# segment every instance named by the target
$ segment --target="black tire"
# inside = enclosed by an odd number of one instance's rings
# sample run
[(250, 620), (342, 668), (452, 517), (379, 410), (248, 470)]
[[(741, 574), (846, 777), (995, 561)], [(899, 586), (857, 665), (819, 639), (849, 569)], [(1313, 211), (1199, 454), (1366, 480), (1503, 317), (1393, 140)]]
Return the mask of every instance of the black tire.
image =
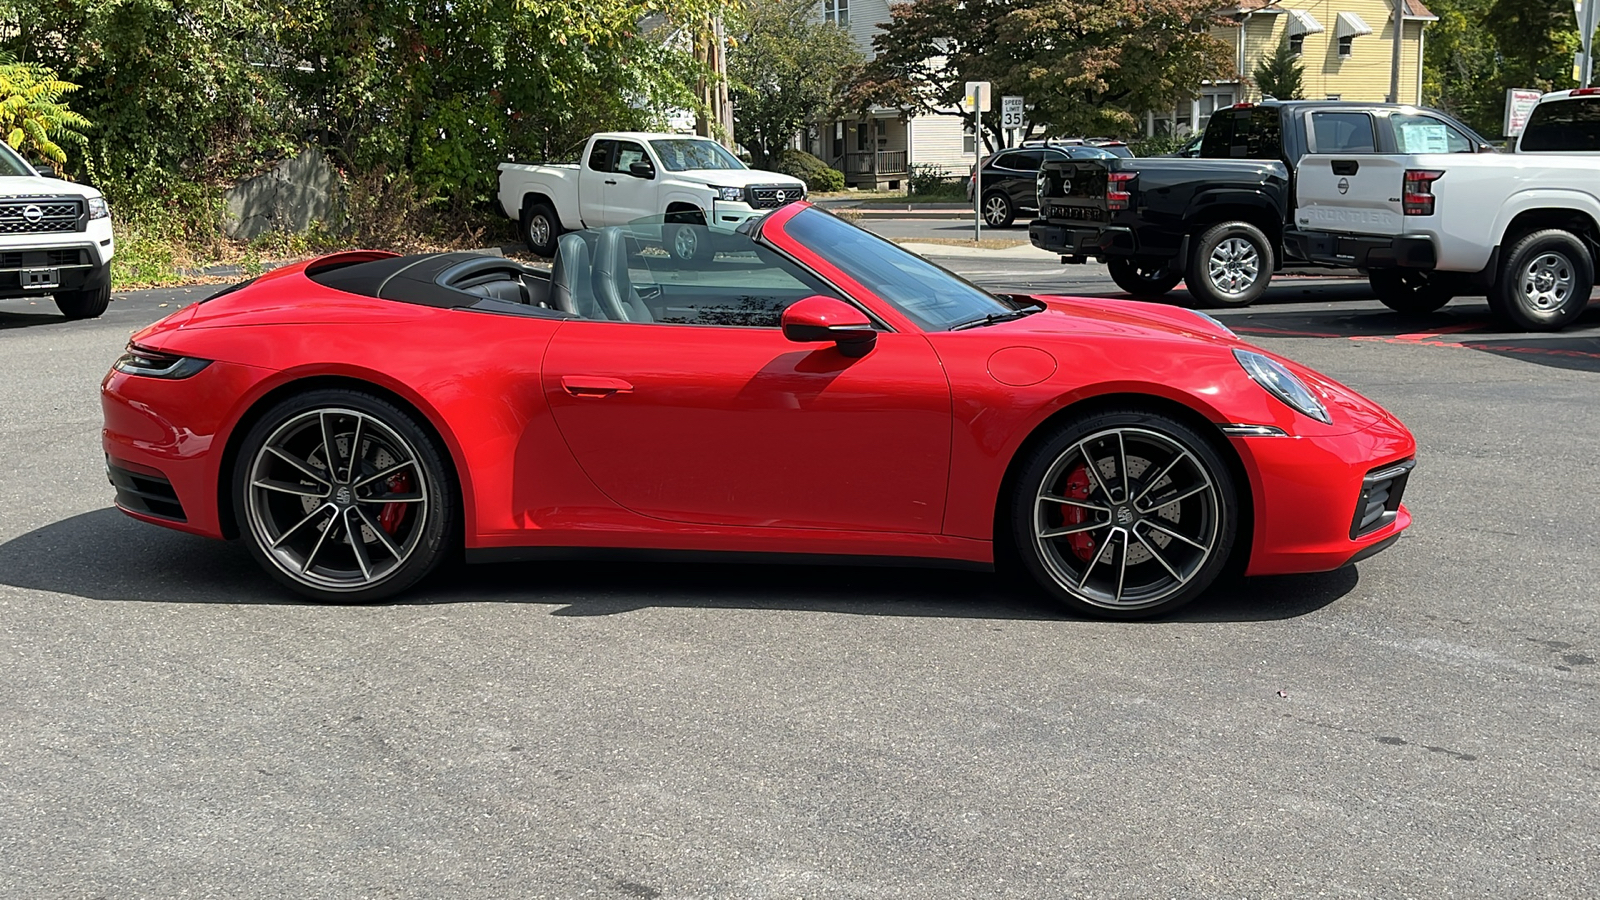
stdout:
[(1115, 283), (1133, 297), (1143, 300), (1157, 300), (1172, 291), (1184, 278), (1181, 269), (1173, 260), (1153, 260), (1146, 258), (1112, 257), (1106, 262), (1109, 272)]
[(242, 444), (231, 476), (233, 504), (240, 533), (260, 565), (279, 582), (298, 593), (322, 602), (357, 603), (376, 601), (406, 590), (433, 570), (449, 554), (457, 533), (457, 482), (440, 446), (412, 414), (381, 398), (351, 389), (318, 389), (279, 401), (256, 422)]
[(104, 314), (109, 305), (111, 292), (109, 284), (101, 287), (78, 291), (57, 292), (53, 297), (59, 310), (66, 318), (74, 320), (97, 318)]
[(1002, 191), (991, 191), (983, 196), (981, 207), (984, 224), (993, 228), (1007, 228), (1013, 224), (1015, 216), (1015, 206), (1007, 195)]
[(1594, 282), (1593, 260), (1583, 241), (1569, 232), (1558, 229), (1547, 229), (1528, 234), (1512, 244), (1489, 295), (1491, 308), (1520, 329), (1531, 331), (1554, 331), (1571, 324), (1587, 309)]
[(1132, 408), (1093, 413), (1063, 426), (1024, 458), (1011, 500), (1011, 533), (1025, 568), (1049, 595), (1080, 614), (1132, 620), (1170, 613), (1201, 595), (1227, 567), (1239, 528), (1238, 488), (1218, 448), (1188, 425), (1167, 416)]
[(668, 214), (663, 231), (663, 240), (667, 250), (674, 258), (683, 261), (693, 261), (705, 258), (711, 253), (711, 238), (703, 212), (696, 210), (692, 212), (676, 212)]
[(522, 214), (521, 229), (525, 244), (532, 253), (545, 258), (553, 258), (556, 251), (558, 239), (564, 230), (557, 214), (548, 204), (534, 203), (524, 207)]
[(1454, 297), (1455, 281), (1449, 274), (1417, 269), (1388, 268), (1370, 270), (1369, 283), (1377, 297), (1388, 308), (1404, 315), (1425, 315), (1436, 311), (1444, 306)]
[(1204, 306), (1215, 308), (1245, 307), (1259, 299), (1265, 292), (1275, 267), (1275, 257), (1272, 244), (1261, 230), (1248, 222), (1231, 221), (1217, 224), (1205, 230), (1194, 243), (1184, 281), (1190, 293)]

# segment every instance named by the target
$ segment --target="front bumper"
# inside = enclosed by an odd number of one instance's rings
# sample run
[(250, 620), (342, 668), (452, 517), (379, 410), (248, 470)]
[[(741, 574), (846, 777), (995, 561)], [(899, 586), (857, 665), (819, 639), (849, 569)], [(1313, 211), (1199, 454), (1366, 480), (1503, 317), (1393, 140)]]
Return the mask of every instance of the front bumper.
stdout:
[(1382, 422), (1361, 431), (1340, 435), (1235, 437), (1231, 439), (1251, 477), (1255, 524), (1247, 575), (1271, 575), (1329, 571), (1370, 556), (1392, 545), (1412, 519), (1401, 500), (1415, 455), (1415, 439), (1397, 423)]
[(1291, 228), (1284, 232), (1285, 249), (1289, 256), (1305, 260), (1313, 264), (1334, 267), (1352, 267), (1361, 269), (1401, 267), (1405, 268), (1432, 269), (1437, 265), (1437, 252), (1433, 241), (1430, 237), (1410, 235), (1390, 236), (1296, 230)]
[(761, 218), (772, 210), (766, 209), (756, 209), (742, 202), (719, 201), (714, 201), (711, 216), (711, 220), (708, 225), (719, 230), (733, 230), (747, 222)]

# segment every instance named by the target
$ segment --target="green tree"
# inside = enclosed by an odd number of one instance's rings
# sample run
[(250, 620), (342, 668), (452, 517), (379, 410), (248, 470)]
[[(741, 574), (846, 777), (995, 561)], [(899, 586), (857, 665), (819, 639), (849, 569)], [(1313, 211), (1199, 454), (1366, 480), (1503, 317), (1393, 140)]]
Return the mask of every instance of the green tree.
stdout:
[[(1029, 105), (1025, 133), (1082, 134), (1129, 134), (1143, 114), (1197, 96), (1201, 82), (1234, 78), (1233, 49), (1207, 32), (1218, 20), (1215, 0), (918, 0), (892, 7), (892, 18), (873, 42), (877, 54), (851, 92), (851, 104), (861, 109), (874, 104), (908, 107), (928, 114), (963, 115), (955, 110), (967, 81), (991, 81), (995, 95), (1023, 95)], [(984, 142), (993, 149), (1003, 140), (998, 115), (986, 116)]]
[(1440, 19), (1426, 31), (1424, 70), (1424, 103), (1446, 110), (1484, 135), (1499, 135), (1503, 128), (1505, 93), (1510, 88), (1549, 90), (1575, 86), (1571, 76), (1572, 55), (1579, 45), (1575, 19), (1568, 5), (1535, 0), (1429, 0), (1429, 7)]
[(1286, 36), (1279, 44), (1273, 55), (1262, 59), (1254, 69), (1252, 77), (1262, 95), (1282, 100), (1293, 100), (1302, 99), (1302, 83), (1303, 69), (1298, 54), (1292, 49)]
[(37, 64), (6, 62), (0, 64), (0, 135), (14, 149), (51, 160), (59, 165), (68, 162), (61, 142), (82, 147), (85, 139), (83, 134), (91, 125), (86, 118), (66, 107), (63, 101), (64, 95), (77, 91), (79, 86), (59, 79), (48, 69)]
[(734, 106), (734, 138), (750, 152), (756, 168), (770, 168), (772, 155), (782, 148), (807, 121), (825, 115), (839, 102), (843, 90), (856, 76), (865, 60), (845, 28), (816, 21), (816, 0), (749, 0), (727, 58)]

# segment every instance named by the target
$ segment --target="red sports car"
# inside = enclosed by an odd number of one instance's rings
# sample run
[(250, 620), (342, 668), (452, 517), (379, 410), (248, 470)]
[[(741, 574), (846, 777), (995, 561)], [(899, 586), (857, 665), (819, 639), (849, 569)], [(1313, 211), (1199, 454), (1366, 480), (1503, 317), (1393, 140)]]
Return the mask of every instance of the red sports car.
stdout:
[(1378, 406), (1324, 376), (1246, 344), (1215, 320), (1191, 310), (1133, 302), (991, 294), (824, 211), (796, 202), (733, 234), (707, 229), (716, 253), (685, 261), (663, 251), (664, 230), (700, 225), (630, 226), (563, 235), (551, 271), (463, 252), (412, 256), (353, 251), (279, 269), (186, 308), (138, 333), (103, 382), (104, 446), (118, 506), (134, 518), (214, 538), (244, 538), (265, 569), (292, 589), (321, 600), (366, 601), (404, 591), (460, 546), (470, 562), (620, 554), (728, 554), (832, 562), (881, 558), (988, 568), (1008, 544), (1044, 590), (1078, 611), (1121, 618), (1160, 614), (1195, 598), (1230, 565), (1247, 575), (1331, 570), (1388, 547), (1411, 520), (1400, 500), (1416, 447), (1406, 427)]

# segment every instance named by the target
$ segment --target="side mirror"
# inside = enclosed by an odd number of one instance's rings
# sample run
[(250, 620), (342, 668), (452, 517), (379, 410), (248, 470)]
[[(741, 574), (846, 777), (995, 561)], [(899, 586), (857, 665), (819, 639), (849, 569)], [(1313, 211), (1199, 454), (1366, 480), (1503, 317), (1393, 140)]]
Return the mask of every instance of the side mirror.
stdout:
[(635, 177), (645, 179), (653, 179), (655, 174), (654, 166), (650, 162), (641, 160), (632, 163), (629, 167), (629, 174)]
[(786, 339), (797, 343), (833, 342), (841, 354), (854, 358), (865, 356), (875, 345), (877, 333), (870, 319), (857, 308), (836, 298), (817, 295), (793, 303), (783, 311), (781, 318), (782, 331)]
[(41, 165), (34, 167), (41, 177), (50, 178), (59, 178), (58, 173), (54, 167), (46, 165)]

